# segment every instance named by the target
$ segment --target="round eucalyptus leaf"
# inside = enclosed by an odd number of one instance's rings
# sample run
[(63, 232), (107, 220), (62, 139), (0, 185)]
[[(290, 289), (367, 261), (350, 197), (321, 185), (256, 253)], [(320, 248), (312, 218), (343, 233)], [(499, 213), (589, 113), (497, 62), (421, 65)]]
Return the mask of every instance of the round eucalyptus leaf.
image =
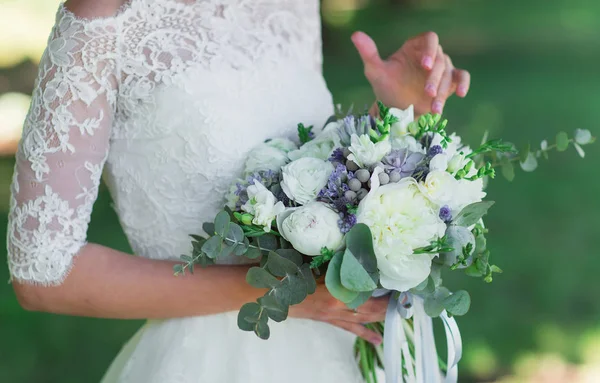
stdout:
[(269, 339), (270, 335), (270, 329), (267, 323), (268, 322), (263, 322), (261, 321), (256, 324), (254, 331), (257, 336), (262, 339), (265, 340)]
[(342, 259), (343, 253), (339, 252), (334, 255), (328, 266), (325, 281), (326, 287), (333, 297), (345, 303), (350, 303), (358, 297), (359, 293), (355, 291), (352, 291), (344, 287), (341, 282), (340, 271), (341, 271)]
[(569, 143), (569, 139), (567, 133), (561, 131), (557, 134), (556, 139), (556, 145), (557, 151), (561, 152), (567, 150), (568, 148)]
[(350, 290), (359, 292), (372, 291), (378, 287), (376, 283), (350, 250), (351, 249), (346, 249), (342, 259), (342, 264), (340, 270), (341, 283), (346, 288)]
[(447, 229), (446, 233), (448, 246), (452, 248), (452, 251), (439, 254), (439, 262), (444, 265), (449, 266), (456, 264), (459, 256), (463, 254), (463, 250), (470, 242), (472, 245), (472, 250), (470, 256), (467, 260), (467, 265), (460, 265), (459, 268), (464, 268), (469, 266), (472, 262), (472, 254), (476, 245), (474, 236), (468, 228), (461, 226), (450, 225)]
[(229, 229), (230, 219), (229, 214), (225, 211), (220, 211), (215, 218), (214, 223), (214, 227), (215, 233), (222, 237), (225, 237)]
[(218, 236), (213, 236), (204, 243), (202, 247), (202, 251), (210, 258), (214, 259), (218, 257), (221, 253), (222, 247), (222, 238)]
[(298, 266), (293, 262), (281, 256), (278, 253), (271, 251), (268, 256), (267, 266), (272, 273), (277, 276), (282, 277), (289, 275), (295, 274), (298, 270)]
[(276, 287), (280, 285), (280, 281), (263, 268), (259, 267), (253, 267), (248, 270), (246, 277), (246, 281), (252, 286), (258, 288), (272, 288)]
[[(241, 330), (248, 331), (254, 331), (254, 324), (258, 321), (260, 313), (261, 308), (258, 303), (252, 302), (253, 303), (248, 303), (242, 306), (238, 314), (238, 326)], [(247, 318), (253, 318), (250, 322)]]
[(522, 170), (527, 172), (531, 172), (537, 169), (538, 165), (538, 162), (534, 154), (530, 152), (522, 163), (521, 161), (520, 164)]
[(464, 315), (469, 311), (471, 301), (468, 292), (464, 290), (460, 290), (449, 296), (444, 299), (443, 304), (444, 308), (448, 311), (448, 313), (454, 316), (459, 316)]

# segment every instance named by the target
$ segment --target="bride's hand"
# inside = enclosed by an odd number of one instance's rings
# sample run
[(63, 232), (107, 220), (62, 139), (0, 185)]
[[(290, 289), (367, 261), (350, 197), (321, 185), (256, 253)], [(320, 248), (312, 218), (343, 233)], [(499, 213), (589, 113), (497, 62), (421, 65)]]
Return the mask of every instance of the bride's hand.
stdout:
[(324, 284), (318, 282), (316, 292), (308, 296), (306, 300), (297, 305), (290, 307), (289, 315), (298, 318), (303, 318), (326, 322), (351, 332), (364, 339), (374, 344), (379, 344), (383, 341), (380, 335), (366, 328), (364, 324), (369, 323), (383, 321), (385, 317), (388, 301), (388, 297), (376, 298), (372, 298), (364, 304), (359, 307), (356, 312), (350, 309), (343, 303), (334, 298), (328, 291)]
[(470, 74), (465, 70), (455, 68), (449, 56), (443, 52), (438, 36), (433, 32), (427, 32), (407, 40), (400, 49), (384, 60), (380, 57), (375, 43), (369, 36), (362, 32), (356, 32), (351, 36), (364, 64), (365, 74), (373, 89), (376, 98), (385, 104), (404, 109), (413, 103), (416, 116), (429, 112), (442, 113), (447, 98), (455, 93), (460, 97), (465, 97), (469, 89), (470, 83)]

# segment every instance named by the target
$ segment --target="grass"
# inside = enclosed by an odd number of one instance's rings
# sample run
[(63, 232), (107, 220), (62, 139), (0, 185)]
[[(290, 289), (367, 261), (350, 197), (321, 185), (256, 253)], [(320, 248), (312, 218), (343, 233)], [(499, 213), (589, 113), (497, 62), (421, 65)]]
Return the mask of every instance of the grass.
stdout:
[[(471, 71), (473, 84), (466, 100), (451, 99), (445, 111), (451, 128), (475, 144), (487, 128), (493, 137), (501, 137), (514, 142), (538, 144), (543, 138), (551, 138), (560, 130), (571, 131), (578, 127), (588, 128), (598, 136), (599, 108), (597, 61), (600, 57), (599, 40), (591, 31), (598, 31), (600, 5), (592, 1), (516, 1), (492, 2), (472, 1), (427, 1), (441, 5), (437, 8), (392, 8), (379, 2), (355, 15), (350, 24), (328, 29), (326, 37), (325, 76), (337, 101), (344, 105), (369, 103), (373, 100), (367, 82), (361, 76), (360, 61), (349, 41), (350, 32), (358, 27), (373, 35), (383, 53), (389, 53), (408, 37), (429, 28), (438, 31), (455, 64)], [(580, 335), (596, 328), (600, 312), (596, 279), (600, 266), (598, 231), (600, 227), (600, 183), (597, 168), (600, 163), (600, 146), (589, 146), (586, 160), (581, 160), (573, 151), (555, 154), (533, 174), (518, 173), (514, 184), (498, 178), (487, 191), (496, 203), (487, 220), (490, 231), (489, 244), (495, 261), (504, 271), (491, 285), (456, 274), (446, 276), (451, 287), (464, 287), (472, 293), (472, 307), (468, 315), (458, 319), (466, 347), (461, 381), (477, 381), (509, 371), (519, 356), (529, 352), (556, 352), (573, 361), (578, 361)], [(0, 382), (96, 382), (121, 346), (139, 325), (140, 321), (116, 321), (66, 317), (21, 311), (9, 286), (0, 287)], [(112, 208), (107, 190), (103, 188), (96, 204), (88, 240), (124, 250), (129, 249)], [(0, 159), (0, 198), (5, 203), (14, 160)], [(0, 204), (0, 226), (6, 226), (7, 207)], [(8, 280), (8, 270), (0, 267), (0, 280)]]

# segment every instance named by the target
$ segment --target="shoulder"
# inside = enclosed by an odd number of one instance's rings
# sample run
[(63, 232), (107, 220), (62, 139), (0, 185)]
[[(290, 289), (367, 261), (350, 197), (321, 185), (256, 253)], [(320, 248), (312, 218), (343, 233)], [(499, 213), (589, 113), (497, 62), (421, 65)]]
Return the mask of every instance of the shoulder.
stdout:
[(108, 18), (116, 15), (130, 0), (67, 0), (64, 4), (64, 8), (78, 18), (87, 19)]

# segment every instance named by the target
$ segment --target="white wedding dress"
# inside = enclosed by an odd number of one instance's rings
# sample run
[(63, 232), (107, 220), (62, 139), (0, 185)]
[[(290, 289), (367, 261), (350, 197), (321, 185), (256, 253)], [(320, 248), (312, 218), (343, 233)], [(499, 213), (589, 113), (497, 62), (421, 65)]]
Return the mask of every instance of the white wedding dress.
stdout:
[[(189, 233), (201, 233), (201, 224), (214, 217), (232, 180), (241, 173), (245, 155), (253, 146), (270, 137), (294, 134), (297, 122), (321, 126), (333, 111), (332, 100), (321, 73), (321, 48), (319, 0), (132, 0), (112, 17), (89, 20), (80, 19), (61, 6), (43, 60), (19, 149), (13, 183), (8, 234), (9, 269), (14, 280), (47, 285), (61, 284), (69, 271), (74, 258), (86, 243), (86, 231), (102, 173), (110, 189), (123, 228), (136, 255), (156, 259), (175, 259), (191, 250)], [(260, 382), (345, 383), (362, 381), (353, 356), (354, 335), (319, 321), (292, 319), (272, 326), (271, 338), (267, 342), (237, 328), (235, 311), (218, 315), (148, 322), (124, 348), (106, 374), (103, 382), (164, 383), (215, 383)], [(214, 294), (218, 298), (221, 287), (215, 283)]]

